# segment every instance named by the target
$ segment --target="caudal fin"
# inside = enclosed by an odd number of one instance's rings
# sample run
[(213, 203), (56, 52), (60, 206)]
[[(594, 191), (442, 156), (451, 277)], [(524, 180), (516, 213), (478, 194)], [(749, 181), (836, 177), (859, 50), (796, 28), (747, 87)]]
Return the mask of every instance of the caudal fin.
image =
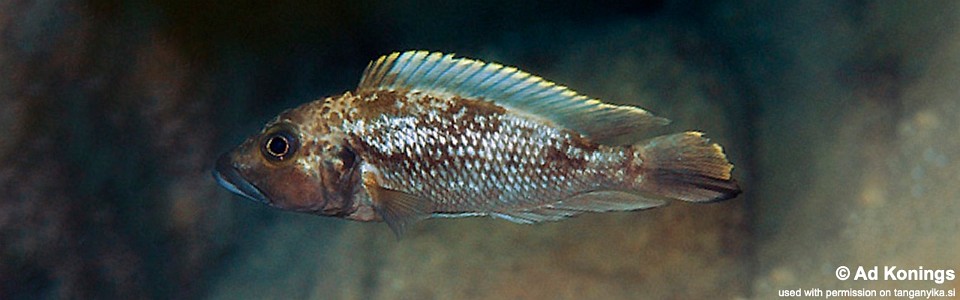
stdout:
[(738, 184), (731, 176), (733, 165), (728, 162), (722, 148), (718, 144), (712, 143), (699, 132), (686, 132), (677, 134), (667, 135), (654, 138), (643, 144), (635, 146), (641, 153), (642, 160), (640, 170), (642, 176), (638, 178), (639, 188), (642, 192), (669, 198), (692, 202), (706, 202), (727, 200), (737, 196), (741, 191)]

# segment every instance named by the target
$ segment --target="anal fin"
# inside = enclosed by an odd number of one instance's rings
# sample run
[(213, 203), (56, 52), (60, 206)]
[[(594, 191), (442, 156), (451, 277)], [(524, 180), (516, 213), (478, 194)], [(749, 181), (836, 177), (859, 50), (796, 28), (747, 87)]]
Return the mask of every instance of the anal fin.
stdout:
[(516, 211), (500, 212), (492, 214), (494, 217), (506, 220), (514, 223), (523, 224), (534, 224), (546, 221), (559, 221), (576, 215), (582, 213), (576, 211), (560, 210), (542, 207), (542, 208), (529, 209)]
[(627, 192), (612, 190), (600, 190), (579, 194), (552, 205), (554, 208), (568, 210), (591, 212), (629, 211), (653, 208), (667, 204), (666, 200), (649, 197)]
[(562, 200), (558, 202), (531, 209), (503, 212), (497, 212), (494, 216), (516, 223), (531, 224), (547, 221), (558, 221), (587, 212), (633, 211), (658, 207), (668, 203), (664, 200), (616, 190), (601, 190), (583, 193)]

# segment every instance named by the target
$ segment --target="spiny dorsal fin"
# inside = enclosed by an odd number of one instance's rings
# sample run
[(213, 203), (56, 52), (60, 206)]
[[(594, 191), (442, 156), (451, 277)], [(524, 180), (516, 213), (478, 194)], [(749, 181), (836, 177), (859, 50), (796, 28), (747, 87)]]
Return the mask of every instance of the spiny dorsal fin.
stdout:
[(668, 124), (668, 119), (657, 117), (642, 109), (635, 107), (609, 104), (578, 94), (574, 91), (512, 67), (464, 58), (456, 58), (451, 54), (422, 51), (410, 51), (383, 56), (367, 65), (357, 91), (382, 89), (393, 90), (415, 90), (438, 95), (455, 95), (466, 98), (486, 99), (504, 107), (547, 119), (566, 128), (574, 130), (599, 143), (606, 143), (619, 136), (655, 126)]

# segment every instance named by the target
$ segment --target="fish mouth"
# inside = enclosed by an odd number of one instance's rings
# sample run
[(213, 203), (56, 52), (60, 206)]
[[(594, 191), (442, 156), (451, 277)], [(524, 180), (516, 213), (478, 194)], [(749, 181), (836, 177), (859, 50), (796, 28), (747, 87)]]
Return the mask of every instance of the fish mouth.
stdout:
[(267, 198), (258, 188), (242, 177), (238, 170), (230, 162), (228, 154), (223, 154), (217, 161), (216, 166), (212, 173), (214, 177), (220, 185), (232, 192), (257, 202), (265, 204), (269, 204)]

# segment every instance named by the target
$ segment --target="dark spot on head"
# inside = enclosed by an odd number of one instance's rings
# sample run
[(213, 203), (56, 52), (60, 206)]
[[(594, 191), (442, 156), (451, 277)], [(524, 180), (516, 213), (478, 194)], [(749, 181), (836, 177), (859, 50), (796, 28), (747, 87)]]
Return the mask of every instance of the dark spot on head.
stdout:
[(342, 147), (337, 154), (338, 157), (343, 164), (343, 169), (351, 169), (354, 167), (356, 160), (356, 154), (347, 147)]

